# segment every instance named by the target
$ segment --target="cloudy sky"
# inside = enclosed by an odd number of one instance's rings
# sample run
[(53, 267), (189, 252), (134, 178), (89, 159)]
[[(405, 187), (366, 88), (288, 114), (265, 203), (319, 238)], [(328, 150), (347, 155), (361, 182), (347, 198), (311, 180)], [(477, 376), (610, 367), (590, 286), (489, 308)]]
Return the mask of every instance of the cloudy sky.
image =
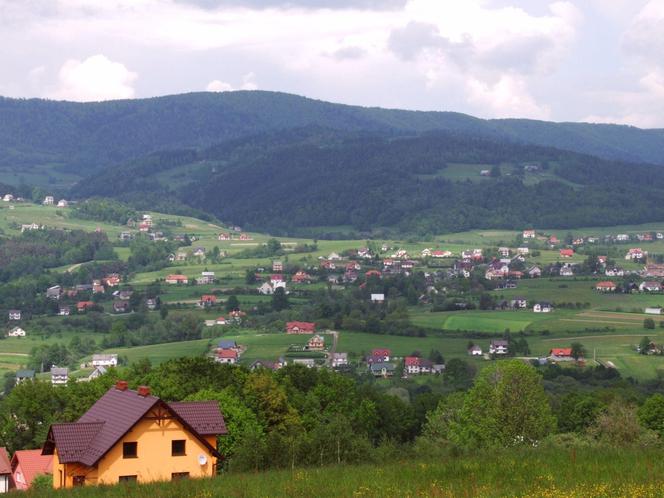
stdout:
[(277, 90), (342, 103), (424, 110), (454, 110), (484, 117), (524, 117), (562, 121), (621, 122), (643, 127), (664, 127), (664, 0), (148, 0), (0, 0), (0, 95), (85, 101), (145, 97), (194, 91)]

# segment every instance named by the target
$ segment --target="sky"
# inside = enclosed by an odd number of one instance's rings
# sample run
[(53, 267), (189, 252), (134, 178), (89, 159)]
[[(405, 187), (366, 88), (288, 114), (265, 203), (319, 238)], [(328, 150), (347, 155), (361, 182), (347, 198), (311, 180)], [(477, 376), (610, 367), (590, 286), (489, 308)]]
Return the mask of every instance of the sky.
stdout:
[(149, 0), (0, 0), (0, 96), (82, 101), (140, 98), (197, 91), (269, 90), (286, 92), (339, 103), (419, 110), (458, 111), (485, 118), (516, 117), (562, 121), (613, 122), (648, 128), (664, 127), (664, 0)]

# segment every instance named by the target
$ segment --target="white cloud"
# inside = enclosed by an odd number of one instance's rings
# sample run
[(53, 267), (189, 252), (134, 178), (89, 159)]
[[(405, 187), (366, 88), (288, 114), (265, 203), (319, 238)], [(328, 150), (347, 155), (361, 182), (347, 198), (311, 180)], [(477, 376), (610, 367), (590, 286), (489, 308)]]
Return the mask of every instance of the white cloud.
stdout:
[(534, 98), (529, 94), (525, 80), (512, 75), (502, 75), (498, 81), (492, 84), (471, 77), (467, 83), (468, 99), (479, 108), (487, 109), (490, 114), (505, 117), (519, 117), (537, 119), (550, 119), (550, 109), (546, 106), (538, 104)]
[(58, 87), (49, 97), (61, 100), (86, 101), (93, 101), (132, 98), (135, 93), (133, 82), (137, 79), (137, 74), (129, 70), (121, 63), (109, 60), (105, 55), (97, 54), (82, 61), (75, 59), (69, 59), (61, 67), (58, 74)]
[(209, 82), (206, 87), (206, 91), (213, 92), (219, 92), (232, 91), (233, 87), (229, 83), (218, 80), (214, 80)]
[(206, 91), (213, 92), (222, 92), (238, 90), (257, 90), (258, 86), (255, 81), (256, 75), (252, 72), (251, 72), (244, 75), (242, 79), (242, 83), (239, 87), (235, 88), (229, 83), (219, 80), (214, 80), (209, 82), (206, 87)]

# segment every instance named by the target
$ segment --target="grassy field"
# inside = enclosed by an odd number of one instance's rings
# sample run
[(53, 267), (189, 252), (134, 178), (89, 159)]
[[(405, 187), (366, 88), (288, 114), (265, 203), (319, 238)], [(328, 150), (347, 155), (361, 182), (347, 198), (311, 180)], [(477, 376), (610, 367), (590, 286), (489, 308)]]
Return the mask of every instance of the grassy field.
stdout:
[(147, 496), (154, 498), (271, 497), (354, 497), (358, 498), (431, 497), (447, 498), (458, 497), (569, 497), (602, 498), (627, 496), (635, 498), (660, 496), (664, 483), (664, 461), (662, 450), (638, 450), (588, 449), (575, 451), (540, 449), (515, 449), (445, 458), (410, 458), (406, 455), (389, 457), (389, 463), (300, 468), (252, 473), (231, 473), (210, 479), (141, 485), (77, 488), (64, 491), (35, 490), (24, 495), (29, 498), (81, 498)]

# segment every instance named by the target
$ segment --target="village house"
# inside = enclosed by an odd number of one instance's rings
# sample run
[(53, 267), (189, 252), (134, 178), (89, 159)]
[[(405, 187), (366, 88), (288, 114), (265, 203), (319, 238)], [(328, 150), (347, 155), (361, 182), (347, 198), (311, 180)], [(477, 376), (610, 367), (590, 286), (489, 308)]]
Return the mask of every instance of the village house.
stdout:
[(614, 282), (610, 281), (601, 281), (596, 284), (595, 289), (600, 292), (615, 292), (617, 286)]
[(217, 437), (228, 433), (217, 401), (181, 402), (167, 403), (151, 395), (149, 387), (141, 386), (137, 391), (129, 390), (125, 381), (119, 381), (108, 391), (75, 423), (52, 424), (42, 451), (43, 455), (53, 455), (53, 487), (57, 489), (86, 485), (107, 485), (126, 482), (142, 483), (214, 476), (217, 472), (217, 461), (222, 457), (217, 449)]
[(451, 251), (447, 250), (436, 250), (432, 251), (431, 256), (433, 258), (448, 258), (453, 257), (453, 253)]
[(429, 360), (414, 356), (407, 356), (404, 360), (404, 370), (406, 374), (412, 375), (425, 374), (429, 374), (434, 373), (434, 367), (433, 363)]
[(60, 208), (65, 208), (69, 206), (69, 202), (65, 199), (60, 199), (57, 204), (57, 207)]
[(241, 233), (239, 237), (239, 240), (242, 241), (250, 241), (254, 239), (250, 236), (251, 235), (245, 233)]
[(390, 361), (391, 354), (391, 350), (386, 348), (376, 348), (371, 351), (371, 355), (367, 362), (374, 363), (382, 363)]
[(619, 234), (615, 236), (616, 241), (624, 242), (625, 241), (629, 241), (630, 239), (629, 235), (625, 234)]
[(212, 306), (216, 304), (217, 302), (217, 297), (214, 295), (202, 295), (198, 303), (199, 308), (207, 308)]
[(489, 354), (504, 355), (508, 354), (508, 341), (504, 340), (491, 340), (489, 348)]
[(549, 351), (549, 359), (552, 361), (569, 361), (574, 360), (572, 353), (572, 348), (554, 348)]
[(121, 278), (119, 274), (112, 273), (114, 274), (109, 274), (105, 276), (102, 280), (102, 282), (105, 286), (110, 287), (115, 287), (121, 284)]
[(524, 297), (514, 297), (510, 302), (510, 306), (513, 308), (517, 309), (518, 308), (523, 309), (527, 308), (528, 304), (527, 299)]
[(348, 353), (344, 352), (336, 352), (331, 355), (331, 364), (332, 368), (337, 368), (342, 367), (348, 365)]
[(644, 256), (648, 253), (644, 252), (641, 248), (630, 248), (625, 256), (626, 261), (627, 260), (640, 260), (644, 258)]
[(521, 247), (517, 248), (517, 254), (522, 256), (526, 256), (528, 255), (530, 251), (528, 247)]
[(237, 351), (230, 349), (219, 349), (216, 354), (215, 359), (216, 363), (236, 364), (238, 360), (238, 355)]
[(282, 274), (272, 274), (270, 278), (270, 283), (274, 286), (283, 283), (287, 282), (286, 281)]
[(7, 334), (8, 337), (25, 337), (26, 335), (26, 331), (20, 327), (13, 327)]
[(385, 295), (381, 293), (377, 293), (375, 294), (371, 294), (370, 298), (371, 302), (380, 304), (385, 302)]
[(116, 367), (118, 364), (118, 354), (93, 354), (92, 358), (92, 362), (91, 362), (94, 367), (104, 366), (105, 367)]
[(257, 289), (260, 294), (267, 295), (271, 295), (274, 293), (274, 289), (272, 285), (268, 282), (265, 282), (262, 284)]
[(273, 261), (272, 264), (272, 271), (275, 272), (280, 273), (284, 271), (284, 266), (282, 261)]
[(92, 285), (92, 293), (95, 294), (105, 293), (105, 288), (102, 283), (101, 280), (93, 280)]
[(610, 268), (606, 268), (604, 274), (605, 272), (605, 276), (617, 277), (618, 276), (624, 276), (624, 271), (622, 268), (616, 267), (612, 267)]
[(366, 272), (365, 271), (365, 275), (366, 279), (369, 279), (373, 277), (382, 278), (382, 274), (380, 271), (376, 270), (370, 270)]
[(274, 361), (263, 360), (259, 359), (252, 362), (248, 368), (252, 371), (262, 369), (272, 370), (275, 371), (283, 367), (283, 361), (278, 361), (272, 362)]
[(532, 266), (526, 271), (527, 275), (531, 278), (537, 278), (541, 277), (542, 271), (540, 267), (538, 266)]
[(529, 230), (523, 230), (522, 235), (523, 238), (526, 239), (534, 239), (536, 236), (536, 231), (531, 229), (527, 229)]
[(46, 196), (43, 201), (43, 205), (54, 205), (54, 197), (52, 196)]
[(421, 251), (421, 257), (425, 258), (426, 257), (431, 257), (432, 253), (431, 249), (430, 248), (426, 248)]
[(11, 194), (5, 194), (3, 198), (3, 201), (6, 202), (11, 202), (14, 200), (14, 196)]
[(187, 276), (179, 274), (170, 274), (172, 275), (168, 275), (165, 279), (165, 283), (170, 284), (188, 284), (189, 280)]
[(146, 308), (151, 311), (157, 310), (156, 309), (158, 305), (158, 302), (156, 298), (147, 298), (145, 302)]
[(300, 284), (305, 283), (310, 283), (312, 279), (312, 278), (309, 274), (305, 272), (300, 270), (295, 273), (292, 278), (292, 282)]
[(648, 264), (645, 268), (645, 276), (649, 277), (664, 278), (664, 264)]
[(574, 256), (574, 250), (569, 248), (565, 248), (567, 249), (560, 249), (559, 253), (560, 257), (566, 258), (570, 258)]
[(0, 447), (0, 494), (9, 493), (11, 484), (13, 487), (12, 478), (11, 463), (7, 451), (5, 447)]
[(510, 249), (507, 247), (499, 247), (498, 250), (499, 255), (506, 258), (510, 256)]
[(315, 359), (311, 358), (295, 358), (291, 360), (292, 365), (293, 364), (300, 365), (304, 366), (308, 368), (313, 368), (317, 365)]
[(131, 310), (130, 303), (126, 301), (118, 300), (117, 300), (113, 302), (113, 311), (116, 313), (127, 313)]
[(332, 261), (325, 259), (321, 261), (320, 266), (322, 268), (328, 270), (336, 270), (336, 264)]
[(52, 475), (53, 455), (42, 455), (42, 449), (36, 449), (32, 450), (16, 450), (12, 456), (11, 465), (13, 484), (17, 490), (26, 490), (30, 488), (35, 478), (40, 475)]
[(639, 286), (639, 291), (642, 292), (661, 292), (662, 290), (662, 286), (660, 282), (654, 281), (643, 281)]
[(556, 235), (551, 235), (548, 240), (548, 243), (552, 246), (558, 245), (560, 242)]
[(49, 287), (46, 291), (46, 297), (49, 299), (59, 300), (61, 296), (62, 290), (62, 289), (60, 285), (54, 285), (56, 286)]
[(50, 371), (51, 375), (51, 381), (52, 385), (66, 385), (69, 379), (68, 374), (68, 368), (64, 367), (57, 367), (53, 366)]
[(21, 310), (20, 310), (13, 309), (8, 311), (8, 318), (10, 321), (15, 320), (13, 321), (21, 320)]
[(385, 378), (392, 377), (396, 368), (394, 364), (386, 362), (376, 362), (370, 364), (369, 369), (372, 374), (376, 377), (380, 377)]
[(26, 231), (39, 230), (43, 227), (35, 223), (30, 223), (32, 224), (22, 224), (21, 227), (21, 233), (25, 232)]
[(205, 257), (206, 252), (205, 249), (205, 248), (199, 246), (194, 249), (193, 254), (194, 257)]
[(17, 371), (16, 372), (15, 377), (16, 381), (16, 385), (20, 384), (22, 382), (27, 381), (31, 381), (35, 379), (35, 372), (34, 370), (26, 369), (22, 369)]
[(77, 310), (79, 313), (87, 311), (88, 308), (91, 308), (95, 306), (95, 303), (91, 301), (81, 301), (77, 303)]
[(364, 247), (357, 250), (357, 257), (364, 259), (371, 259), (373, 256), (369, 248)]
[(597, 260), (598, 264), (602, 265), (606, 265), (608, 259), (606, 255), (599, 255), (598, 257), (597, 255)]
[(227, 241), (231, 240), (231, 234), (229, 233), (223, 232), (218, 235), (218, 240), (221, 241)]
[(316, 330), (316, 324), (311, 322), (290, 321), (286, 325), (286, 334), (314, 334)]
[(533, 307), (533, 312), (538, 313), (548, 313), (552, 311), (553, 311), (553, 306), (548, 302), (537, 302)]
[(59, 308), (58, 315), (61, 316), (69, 316), (70, 314), (70, 307), (68, 306), (60, 306)]
[(307, 349), (311, 351), (322, 351), (325, 347), (325, 342), (323, 337), (319, 335), (315, 335), (309, 339), (307, 343)]
[(471, 356), (482, 356), (483, 352), (481, 347), (477, 345), (472, 345), (472, 346), (468, 348), (468, 354)]
[(559, 271), (559, 275), (565, 277), (570, 277), (574, 275), (573, 265), (566, 264), (561, 266)]
[(201, 276), (196, 279), (196, 283), (199, 285), (205, 285), (214, 284), (215, 282), (215, 272), (209, 271), (202, 271)]

